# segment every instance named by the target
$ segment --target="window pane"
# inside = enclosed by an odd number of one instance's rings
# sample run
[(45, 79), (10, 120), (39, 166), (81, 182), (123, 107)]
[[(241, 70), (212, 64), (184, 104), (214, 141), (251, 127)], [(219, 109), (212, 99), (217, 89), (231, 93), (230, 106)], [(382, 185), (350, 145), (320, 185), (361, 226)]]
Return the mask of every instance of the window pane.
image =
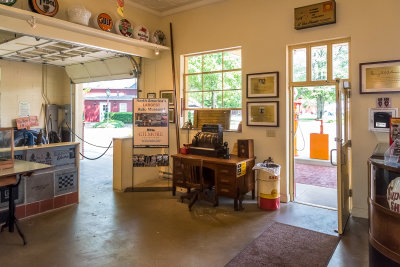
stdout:
[(222, 108), (222, 91), (213, 91), (209, 92), (205, 92), (204, 95), (204, 108)]
[(240, 89), (243, 87), (241, 86), (242, 80), (241, 71), (235, 71), (231, 72), (224, 72), (223, 88), (224, 90), (229, 89)]
[(186, 104), (187, 108), (201, 108), (202, 106), (202, 93), (200, 92), (196, 92), (198, 93), (188, 93), (186, 98), (187, 100)]
[(211, 74), (204, 74), (203, 77), (203, 87), (204, 91), (218, 90), (222, 90), (222, 73), (215, 73)]
[(192, 57), (188, 57), (187, 60), (186, 65), (187, 63), (187, 68), (186, 73), (200, 73), (202, 69), (202, 56), (190, 56)]
[(293, 62), (292, 61), (293, 67), (292, 65), (293, 71), (292, 75), (293, 77), (293, 82), (297, 82), (306, 81), (307, 77), (307, 55), (306, 48), (301, 48), (303, 49), (294, 49), (293, 52), (292, 56)]
[(238, 130), (239, 123), (242, 121), (242, 111), (240, 110), (231, 110), (231, 117), (230, 126), (230, 130)]
[(349, 77), (349, 43), (343, 43), (341, 44), (333, 44), (332, 47), (332, 57), (333, 79), (337, 78), (348, 79)]
[(311, 50), (311, 79), (312, 81), (323, 80), (327, 80), (327, 46), (321, 46), (317, 47), (312, 47)]
[(194, 110), (188, 110), (186, 114), (187, 121), (190, 121), (193, 125), (194, 119)]
[(202, 91), (202, 75), (189, 75), (187, 76), (186, 77), (186, 91)]
[(220, 71), (222, 70), (222, 53), (215, 53), (213, 54), (209, 54), (203, 55), (203, 72)]
[(223, 60), (224, 60), (223, 64), (223, 68), (224, 70), (241, 69), (241, 50), (235, 50), (231, 51), (228, 51), (223, 53)]
[(224, 91), (224, 95), (223, 93), (224, 98), (223, 102), (224, 106), (224, 108), (241, 108), (242, 104), (242, 91), (240, 90), (235, 90), (231, 91)]

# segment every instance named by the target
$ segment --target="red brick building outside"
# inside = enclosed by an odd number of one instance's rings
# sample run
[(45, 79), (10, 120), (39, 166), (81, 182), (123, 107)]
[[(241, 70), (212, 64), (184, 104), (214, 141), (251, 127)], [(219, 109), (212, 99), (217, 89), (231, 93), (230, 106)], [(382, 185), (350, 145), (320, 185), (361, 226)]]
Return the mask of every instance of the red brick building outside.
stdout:
[[(90, 91), (84, 94), (84, 122), (98, 122), (102, 121), (107, 118), (104, 116), (109, 109), (112, 112), (132, 112), (132, 99), (137, 97), (137, 89), (91, 89)], [(105, 90), (110, 90), (110, 96), (108, 97)], [(107, 99), (108, 101), (108, 110), (107, 107)]]

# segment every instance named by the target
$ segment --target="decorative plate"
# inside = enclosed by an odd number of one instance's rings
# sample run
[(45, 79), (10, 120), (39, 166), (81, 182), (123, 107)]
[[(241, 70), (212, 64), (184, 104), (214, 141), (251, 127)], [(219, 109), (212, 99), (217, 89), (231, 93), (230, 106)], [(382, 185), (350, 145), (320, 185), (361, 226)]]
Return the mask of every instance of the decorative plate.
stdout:
[(111, 30), (113, 26), (113, 22), (111, 16), (105, 13), (102, 13), (97, 16), (96, 17), (96, 26), (100, 29), (104, 31), (111, 31)]
[(160, 30), (156, 30), (151, 36), (151, 42), (155, 43), (156, 44), (165, 46), (166, 44), (166, 37), (164, 33)]
[(147, 28), (141, 25), (139, 25), (134, 27), (134, 33), (133, 31), (134, 38), (141, 40), (148, 41), (149, 41), (149, 32)]
[(132, 37), (133, 33), (132, 24), (126, 19), (122, 19), (118, 21), (117, 22), (115, 25), (115, 29), (117, 33), (127, 37)]
[(55, 16), (57, 13), (59, 9), (59, 5), (57, 0), (29, 0), (29, 4), (31, 9), (35, 12), (43, 15), (50, 16)]
[(11, 6), (15, 4), (17, 0), (0, 0), (0, 4), (7, 5), (7, 6)]
[(400, 213), (400, 177), (398, 177), (393, 180), (392, 180), (387, 188), (387, 199), (390, 210), (394, 212)]

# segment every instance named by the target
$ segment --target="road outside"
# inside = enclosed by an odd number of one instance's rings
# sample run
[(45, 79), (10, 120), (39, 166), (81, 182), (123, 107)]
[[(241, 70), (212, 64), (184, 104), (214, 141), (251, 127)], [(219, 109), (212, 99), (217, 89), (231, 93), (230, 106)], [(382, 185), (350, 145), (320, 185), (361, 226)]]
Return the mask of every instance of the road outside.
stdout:
[[(90, 145), (87, 143), (84, 144), (84, 156), (91, 158), (95, 158), (103, 154), (106, 149), (110, 144), (110, 143), (114, 137), (125, 137), (132, 136), (132, 125), (127, 125), (123, 128), (93, 128), (89, 123), (84, 129), (84, 139), (85, 141), (98, 146), (102, 146), (101, 148)], [(111, 147), (104, 156), (105, 157), (112, 158), (113, 154), (113, 150), (111, 145)]]

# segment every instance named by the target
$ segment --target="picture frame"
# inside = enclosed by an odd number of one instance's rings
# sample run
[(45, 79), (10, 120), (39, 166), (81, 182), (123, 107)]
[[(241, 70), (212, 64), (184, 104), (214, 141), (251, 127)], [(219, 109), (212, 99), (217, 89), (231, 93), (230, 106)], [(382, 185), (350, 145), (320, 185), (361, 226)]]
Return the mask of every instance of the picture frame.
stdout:
[(175, 123), (175, 109), (173, 108), (169, 108), (168, 116), (169, 118), (169, 123)]
[(161, 90), (160, 93), (160, 98), (167, 98), (169, 103), (169, 106), (175, 106), (175, 102), (174, 91), (172, 90)]
[(247, 74), (247, 80), (246, 84), (247, 98), (275, 98), (279, 97), (279, 72), (271, 72), (257, 73)]
[(274, 127), (279, 127), (279, 101), (261, 101), (259, 102), (247, 102), (246, 110), (247, 122), (247, 126), (251, 126)]
[(156, 93), (147, 93), (147, 98), (156, 98)]
[(359, 67), (360, 83), (360, 94), (369, 94), (392, 93), (400, 93), (400, 60), (392, 60), (390, 61), (384, 61), (374, 62), (360, 63)]

